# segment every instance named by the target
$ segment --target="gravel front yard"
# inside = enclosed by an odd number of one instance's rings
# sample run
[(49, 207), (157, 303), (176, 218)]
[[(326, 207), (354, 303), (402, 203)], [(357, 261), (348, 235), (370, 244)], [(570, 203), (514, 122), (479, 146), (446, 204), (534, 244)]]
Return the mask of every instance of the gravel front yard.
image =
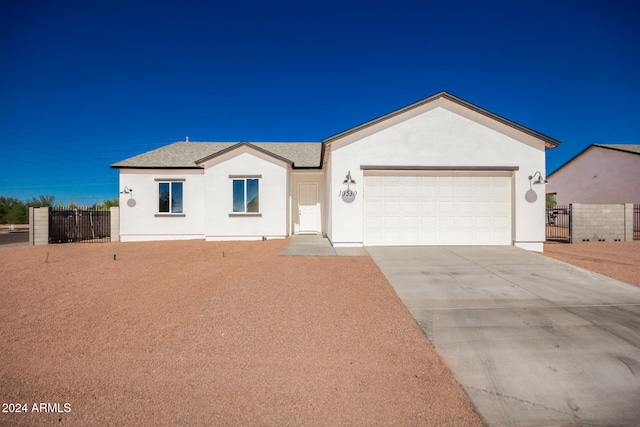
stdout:
[(584, 242), (567, 244), (559, 243), (549, 243), (544, 245), (544, 255), (583, 268), (593, 271), (636, 286), (640, 286), (640, 241), (630, 241), (626, 242)]
[[(0, 339), (0, 393), (2, 404), (27, 404), (27, 413), (0, 413), (1, 425), (350, 425), (482, 425), (463, 392), (373, 261), (367, 257), (279, 257), (285, 241), (205, 243), (201, 241), (54, 245), (0, 248)], [(49, 413), (36, 412), (42, 402)]]

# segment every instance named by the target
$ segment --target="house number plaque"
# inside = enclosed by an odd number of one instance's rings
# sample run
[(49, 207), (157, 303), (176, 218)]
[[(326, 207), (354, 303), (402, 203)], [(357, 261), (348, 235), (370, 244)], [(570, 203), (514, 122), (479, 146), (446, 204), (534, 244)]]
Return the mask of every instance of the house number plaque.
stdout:
[(353, 202), (357, 193), (355, 190), (351, 190), (350, 187), (351, 184), (356, 184), (355, 180), (353, 180), (349, 171), (343, 183), (347, 185), (347, 189), (339, 192), (339, 195), (345, 203), (349, 203)]
[(357, 190), (353, 190), (347, 189), (348, 190), (343, 190), (339, 192), (339, 195), (345, 203), (350, 203), (354, 201), (357, 194)]

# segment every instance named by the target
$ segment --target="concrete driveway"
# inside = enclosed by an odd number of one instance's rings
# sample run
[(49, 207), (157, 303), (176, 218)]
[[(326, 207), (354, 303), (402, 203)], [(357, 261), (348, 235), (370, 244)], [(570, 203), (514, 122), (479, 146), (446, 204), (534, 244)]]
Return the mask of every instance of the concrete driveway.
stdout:
[(514, 247), (371, 247), (367, 249), (434, 346), (443, 357), (487, 425), (640, 425), (640, 289), (618, 281)]

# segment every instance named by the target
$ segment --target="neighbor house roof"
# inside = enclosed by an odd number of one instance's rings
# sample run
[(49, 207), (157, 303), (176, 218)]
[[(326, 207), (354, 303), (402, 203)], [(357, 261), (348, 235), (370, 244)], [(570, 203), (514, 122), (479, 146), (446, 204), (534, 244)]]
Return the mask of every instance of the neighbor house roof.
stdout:
[(595, 147), (613, 150), (636, 154), (640, 155), (640, 144), (591, 144), (588, 146), (555, 170), (547, 176), (549, 177), (556, 173), (563, 168), (592, 148)]
[(637, 145), (631, 144), (591, 144), (598, 147), (610, 149), (627, 152), (635, 154), (640, 154), (640, 144), (635, 144)]
[(443, 91), (441, 92), (389, 113), (367, 122), (334, 135), (323, 140), (324, 145), (333, 141), (374, 125), (411, 110), (430, 103), (442, 98), (458, 104), (478, 113), (539, 139), (545, 142), (546, 148), (553, 148), (559, 145), (560, 141), (554, 139), (503, 117), (482, 108), (469, 102)]
[(199, 168), (201, 163), (209, 159), (241, 146), (248, 146), (293, 164), (297, 168), (308, 168), (320, 166), (322, 144), (317, 142), (276, 142), (268, 143), (260, 142), (256, 143), (240, 142), (177, 142), (130, 158), (110, 165), (114, 168)]

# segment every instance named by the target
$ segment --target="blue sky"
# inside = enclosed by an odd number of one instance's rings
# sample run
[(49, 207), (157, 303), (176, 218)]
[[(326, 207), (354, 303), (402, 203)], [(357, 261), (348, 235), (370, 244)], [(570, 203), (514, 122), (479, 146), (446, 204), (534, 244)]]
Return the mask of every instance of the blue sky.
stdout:
[(560, 147), (547, 152), (548, 174), (592, 143), (640, 143), (640, 8), (634, 1), (438, 2), (419, 1), (231, 2), (201, 1), (24, 1), (2, 2), (0, 15), (0, 195), (25, 199), (42, 194), (53, 194), (58, 202), (87, 205), (118, 196), (117, 171), (108, 167), (112, 163), (189, 136), (191, 141), (317, 141), (443, 90), (562, 142)]

